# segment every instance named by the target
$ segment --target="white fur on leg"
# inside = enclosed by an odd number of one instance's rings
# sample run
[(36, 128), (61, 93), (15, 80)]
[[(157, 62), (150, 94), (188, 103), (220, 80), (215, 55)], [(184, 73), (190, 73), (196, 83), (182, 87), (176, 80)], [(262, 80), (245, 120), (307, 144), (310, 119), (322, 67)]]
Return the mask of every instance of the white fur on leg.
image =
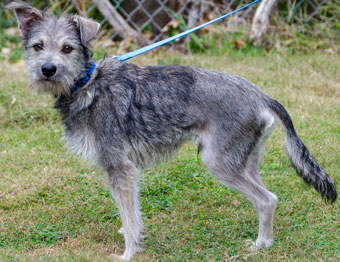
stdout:
[(136, 252), (140, 252), (142, 250), (139, 245), (142, 239), (142, 233), (143, 225), (139, 206), (137, 182), (136, 171), (134, 167), (131, 163), (128, 162), (112, 170), (109, 170), (109, 176), (111, 187), (112, 195), (116, 202), (120, 213), (122, 224), (122, 228), (118, 231), (124, 235), (125, 245), (125, 252), (121, 255), (113, 255), (114, 257), (124, 261), (129, 261)]
[(267, 196), (269, 200), (266, 202), (258, 203), (257, 210), (259, 221), (259, 230), (258, 237), (255, 244), (251, 246), (250, 250), (252, 251), (256, 251), (260, 249), (264, 249), (270, 247), (273, 243), (273, 225), (274, 215), (277, 203), (278, 200), (276, 195), (268, 191), (267, 192)]
[(126, 248), (123, 254), (122, 255), (112, 254), (111, 256), (121, 261), (130, 261), (135, 253), (139, 253), (144, 251), (143, 247), (137, 246), (135, 248), (131, 249)]

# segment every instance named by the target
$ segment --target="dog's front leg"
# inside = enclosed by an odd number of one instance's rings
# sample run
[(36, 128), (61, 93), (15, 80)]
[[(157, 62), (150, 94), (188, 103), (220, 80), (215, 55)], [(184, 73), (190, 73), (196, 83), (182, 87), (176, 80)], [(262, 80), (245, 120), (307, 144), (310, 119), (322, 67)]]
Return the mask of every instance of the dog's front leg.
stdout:
[(138, 193), (138, 185), (136, 168), (130, 161), (126, 161), (115, 167), (107, 168), (112, 195), (117, 203), (122, 221), (124, 240), (125, 238), (125, 250), (122, 256), (113, 255), (121, 260), (128, 261), (132, 258), (135, 253), (143, 250), (140, 247), (140, 243), (142, 239), (142, 233), (143, 225), (139, 206)]

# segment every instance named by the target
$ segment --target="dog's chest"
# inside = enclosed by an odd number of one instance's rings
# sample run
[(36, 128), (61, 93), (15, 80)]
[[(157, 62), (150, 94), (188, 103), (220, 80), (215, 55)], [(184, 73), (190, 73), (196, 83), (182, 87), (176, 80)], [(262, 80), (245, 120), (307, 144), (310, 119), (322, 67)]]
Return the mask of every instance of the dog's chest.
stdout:
[(91, 128), (88, 124), (90, 120), (88, 119), (89, 115), (88, 107), (93, 100), (93, 92), (87, 91), (78, 94), (74, 100), (62, 100), (55, 106), (59, 109), (63, 116), (64, 132), (64, 139), (66, 140), (66, 144), (71, 151), (79, 155), (84, 159), (96, 164), (98, 160), (98, 152), (94, 134)]
[(85, 128), (74, 130), (66, 130), (64, 135), (65, 141), (66, 139), (66, 144), (71, 151), (79, 155), (84, 159), (91, 162), (91, 163), (96, 164), (98, 160), (97, 148), (94, 136), (93, 134), (88, 128), (84, 127)]

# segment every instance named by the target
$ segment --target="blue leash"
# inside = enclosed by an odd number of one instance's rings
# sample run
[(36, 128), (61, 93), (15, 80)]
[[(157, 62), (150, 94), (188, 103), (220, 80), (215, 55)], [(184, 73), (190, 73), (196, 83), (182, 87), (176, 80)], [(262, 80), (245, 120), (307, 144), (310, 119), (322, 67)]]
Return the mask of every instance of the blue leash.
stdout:
[(220, 17), (208, 22), (188, 30), (171, 37), (152, 44), (134, 51), (118, 56), (114, 57), (120, 61), (125, 61), (149, 51), (153, 49), (168, 43), (172, 41), (180, 38), (198, 30), (206, 26), (216, 22), (229, 16), (244, 9), (261, 1), (262, 0), (257, 0), (253, 2), (240, 8)]

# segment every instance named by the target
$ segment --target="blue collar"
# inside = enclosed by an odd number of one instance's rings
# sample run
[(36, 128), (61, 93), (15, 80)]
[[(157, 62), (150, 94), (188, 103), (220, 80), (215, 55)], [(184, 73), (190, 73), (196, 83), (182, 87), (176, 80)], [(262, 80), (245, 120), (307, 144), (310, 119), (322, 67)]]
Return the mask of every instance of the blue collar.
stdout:
[(87, 72), (84, 78), (80, 79), (75, 85), (74, 87), (70, 89), (70, 93), (72, 94), (77, 91), (80, 87), (84, 86), (89, 80), (96, 66), (97, 65), (93, 62), (91, 62), (90, 67)]

